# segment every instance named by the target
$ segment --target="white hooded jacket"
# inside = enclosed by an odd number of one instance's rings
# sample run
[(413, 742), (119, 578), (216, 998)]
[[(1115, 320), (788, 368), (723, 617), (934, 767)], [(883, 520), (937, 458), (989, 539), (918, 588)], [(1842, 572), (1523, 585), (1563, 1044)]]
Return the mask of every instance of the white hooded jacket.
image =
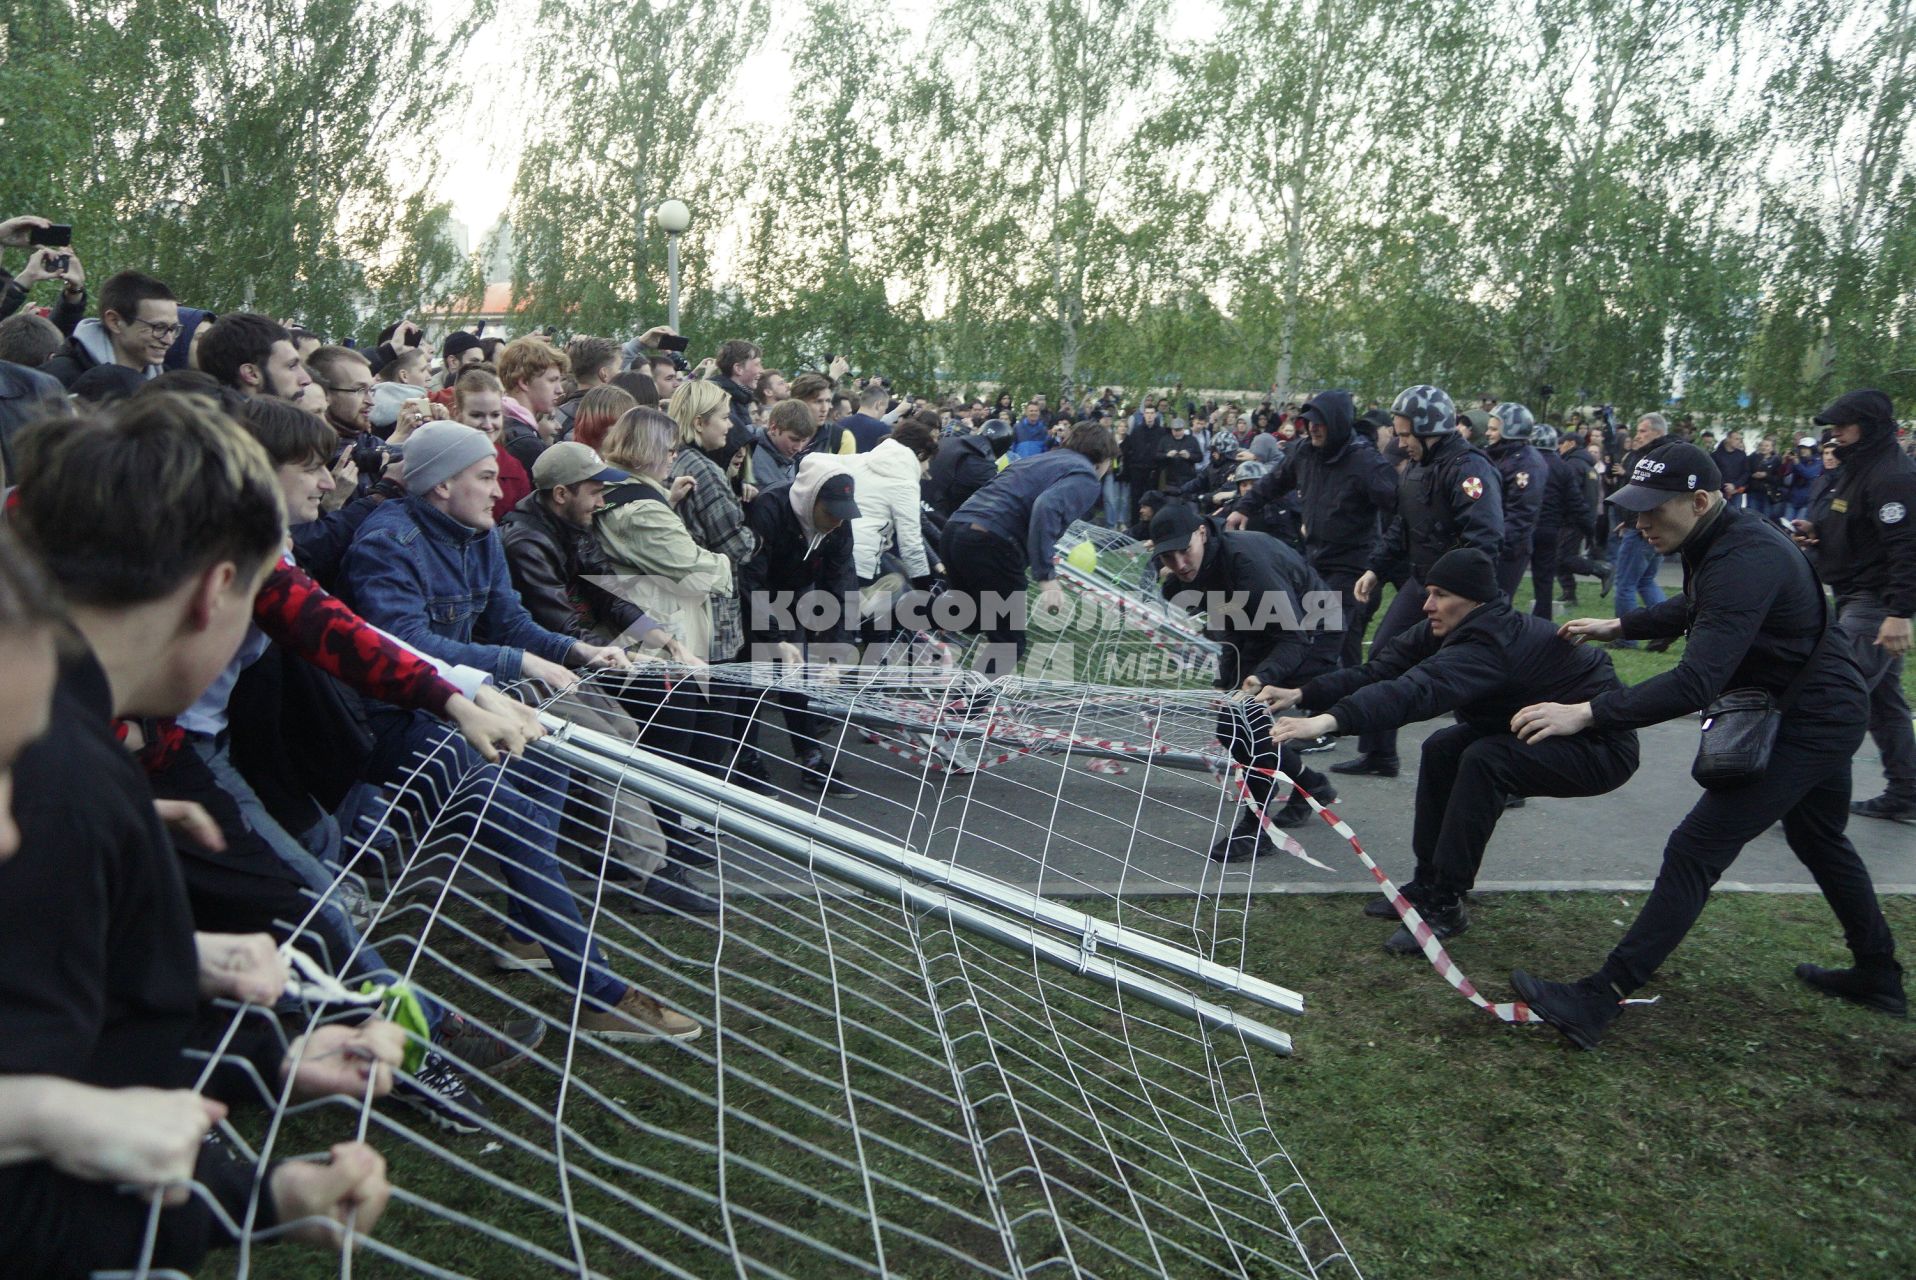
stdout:
[(863, 582), (879, 576), (881, 555), (895, 537), (909, 577), (920, 578), (930, 574), (930, 564), (923, 538), (921, 511), (920, 463), (914, 452), (896, 440), (886, 439), (869, 452), (848, 457), (843, 461), (854, 476), (861, 517), (853, 522), (855, 571)]

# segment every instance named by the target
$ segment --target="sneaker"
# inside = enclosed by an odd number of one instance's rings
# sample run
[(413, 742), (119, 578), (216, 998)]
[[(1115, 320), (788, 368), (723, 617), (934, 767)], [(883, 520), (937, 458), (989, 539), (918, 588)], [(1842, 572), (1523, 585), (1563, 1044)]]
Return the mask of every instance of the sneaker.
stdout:
[(1900, 964), (1892, 960), (1833, 971), (1808, 963), (1797, 965), (1795, 975), (1812, 988), (1897, 1018), (1907, 1018), (1907, 1002)]
[(1324, 735), (1300, 746), (1299, 750), (1304, 754), (1319, 753), (1333, 749), (1336, 745), (1337, 740), (1336, 735)]
[(1365, 753), (1349, 761), (1331, 765), (1330, 772), (1345, 775), (1369, 775), (1387, 778), (1397, 777), (1400, 770), (1399, 757)]
[[(1368, 900), (1362, 911), (1365, 917), (1395, 921), (1400, 919), (1392, 899), (1385, 898), (1381, 894)], [(1414, 877), (1398, 887), (1400, 891), (1421, 913), (1429, 889)]]
[(597, 1038), (617, 1042), (638, 1042), (662, 1039), (685, 1040), (696, 1039), (701, 1033), (700, 1024), (691, 1018), (663, 1007), (657, 1000), (633, 987), (628, 987), (625, 994), (614, 1009), (583, 1009), (579, 1019), (579, 1031)]
[(647, 903), (656, 908), (665, 908), (688, 914), (717, 914), (721, 905), (716, 897), (694, 888), (684, 881), (684, 868), (668, 866), (653, 874), (639, 891), (639, 896)]
[[(1437, 939), (1443, 941), (1467, 931), (1469, 920), (1461, 898), (1451, 898), (1447, 904), (1439, 904), (1431, 894), (1424, 902), (1416, 904), (1418, 911)], [(1385, 951), (1397, 955), (1418, 955), (1423, 953), (1423, 947), (1409, 927), (1402, 923), (1384, 944)]]
[(502, 973), (536, 971), (552, 971), (553, 965), (542, 944), (535, 940), (520, 942), (508, 935), (497, 946), (493, 959), (494, 971)]
[(1556, 1029), (1580, 1049), (1593, 1050), (1622, 1009), (1614, 989), (1591, 978), (1568, 984), (1537, 979), (1520, 969), (1511, 974), (1511, 982), (1519, 997), (1549, 1025)]
[(1916, 821), (1916, 796), (1887, 792), (1871, 800), (1852, 802), (1850, 809), (1853, 814), (1872, 818), (1899, 821)]
[(534, 1018), (505, 1022), (497, 1032), (474, 1023), (462, 1015), (447, 1014), (434, 1035), (434, 1045), (472, 1070), (490, 1074), (498, 1074), (516, 1065), (541, 1043), (546, 1031), (545, 1023)]
[(490, 1120), (490, 1109), (470, 1088), (464, 1075), (436, 1050), (429, 1050), (416, 1074), (396, 1076), (391, 1096), (395, 1102), (415, 1109), (436, 1126), (461, 1134), (479, 1134)]
[(1647, 641), (1644, 645), (1645, 652), (1659, 653), (1666, 652), (1674, 643), (1674, 638), (1664, 637)]

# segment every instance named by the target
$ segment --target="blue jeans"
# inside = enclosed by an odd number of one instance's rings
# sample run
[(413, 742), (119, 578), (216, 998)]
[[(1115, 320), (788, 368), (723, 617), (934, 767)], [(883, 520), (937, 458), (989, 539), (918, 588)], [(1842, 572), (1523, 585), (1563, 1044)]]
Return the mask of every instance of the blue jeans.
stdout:
[(1662, 559), (1636, 529), (1625, 529), (1619, 543), (1616, 564), (1616, 616), (1621, 617), (1637, 608), (1640, 595), (1642, 608), (1663, 603), (1667, 598), (1655, 579)]
[(537, 939), (550, 959), (556, 975), (569, 985), (583, 983), (586, 996), (605, 1007), (616, 1006), (628, 985), (607, 969), (605, 957), (587, 933), (556, 853), (558, 827), (571, 777), (565, 769), (533, 755), (501, 768), (489, 765), (455, 732), (426, 714), (375, 704), (367, 717), (377, 741), (369, 781), (391, 783), (411, 775), (417, 757), (430, 756), (419, 775), (435, 818), (457, 812), (477, 819), (475, 842), (497, 858), (505, 883), (515, 940)]
[(1130, 525), (1131, 487), (1129, 480), (1109, 472), (1103, 479), (1103, 511), (1105, 523), (1112, 529), (1123, 530)]
[[(191, 733), (186, 740), (207, 766), (221, 790), (234, 800), (244, 821), (281, 862), (296, 872), (320, 902), (312, 935), (322, 942), (326, 955), (318, 957), (327, 968), (336, 969), (351, 955), (352, 960), (341, 976), (389, 985), (401, 980), (372, 947), (363, 943), (361, 934), (350, 916), (340, 878), (309, 846), (324, 848), (330, 840), (336, 849), (339, 828), (326, 815), (301, 839), (295, 839), (269, 812), (231, 760), (227, 743), (211, 737)], [(420, 991), (420, 1002), (430, 1027), (436, 1031), (444, 1014), (442, 1008)], [(332, 954), (339, 947), (346, 948), (343, 954)]]

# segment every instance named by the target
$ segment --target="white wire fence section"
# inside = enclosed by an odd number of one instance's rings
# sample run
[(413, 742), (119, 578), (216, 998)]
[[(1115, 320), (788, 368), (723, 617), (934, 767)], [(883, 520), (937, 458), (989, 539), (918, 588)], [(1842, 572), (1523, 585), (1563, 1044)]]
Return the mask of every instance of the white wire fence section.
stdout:
[[(1206, 856), (1240, 811), (1214, 732), (1215, 695), (982, 678), (950, 665), (825, 670), (744, 665), (603, 674), (544, 704), (550, 735), (503, 769), (440, 737), (364, 817), (336, 892), (366, 889), (364, 934), (349, 955), (329, 954), (305, 922), (290, 922), (295, 944), (351, 988), (370, 970), (401, 981), (480, 1029), (543, 1024), (537, 1047), (489, 1073), (441, 1046), (473, 1097), (454, 1135), (393, 1100), (339, 1099), (291, 1105), (276, 1087), (220, 1125), (230, 1151), (260, 1168), (362, 1135), (387, 1157), (397, 1194), (383, 1221), (339, 1258), (251, 1240), (210, 1260), (200, 1275), (341, 1276), (1356, 1276), (1359, 1270), (1281, 1143), (1275, 1087), (1304, 998), (1282, 986), (1281, 959), (1244, 950), (1250, 870)], [(605, 983), (639, 989), (700, 1024), (696, 1039), (610, 1039), (592, 1030)], [(234, 1028), (268, 1022), (288, 1037), (358, 1010), (311, 1002), (294, 1015), (235, 1010)], [(742, 787), (747, 719), (758, 719), (770, 786)], [(821, 772), (792, 768), (773, 711), (790, 727), (791, 760), (821, 748)], [(526, 830), (549, 831), (550, 864), (525, 856)], [(124, 1276), (168, 1274), (130, 1258)], [(549, 926), (570, 909), (578, 934)]]

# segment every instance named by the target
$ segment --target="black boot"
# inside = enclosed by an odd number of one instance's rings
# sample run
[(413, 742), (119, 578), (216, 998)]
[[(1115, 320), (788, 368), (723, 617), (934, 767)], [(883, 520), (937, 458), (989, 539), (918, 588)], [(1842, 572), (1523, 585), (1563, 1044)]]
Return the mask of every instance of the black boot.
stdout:
[[(1440, 893), (1433, 889), (1416, 905), (1419, 913), (1438, 940), (1443, 941), (1467, 931), (1469, 922), (1461, 895)], [(1388, 953), (1399, 955), (1416, 955), (1422, 953), (1422, 946), (1408, 925), (1401, 924), (1383, 946)]]
[(1664, 637), (1645, 641), (1644, 648), (1645, 652), (1660, 653), (1667, 651), (1674, 643), (1674, 638)]
[(692, 887), (684, 880), (685, 869), (667, 864), (652, 874), (638, 893), (648, 905), (657, 908), (666, 908), (688, 914), (716, 914), (719, 910), (719, 902), (717, 898)]
[[(1400, 919), (1393, 900), (1379, 895), (1368, 900), (1362, 912), (1368, 918), (1396, 921)], [(1399, 891), (1422, 913), (1428, 892), (1428, 886), (1414, 875), (1412, 879), (1398, 886)]]
[(1600, 598), (1609, 596), (1613, 587), (1615, 579), (1615, 569), (1609, 562), (1597, 562), (1594, 567), (1600, 583)]
[(1388, 778), (1399, 776), (1400, 764), (1398, 756), (1366, 753), (1346, 762), (1330, 765), (1330, 772), (1345, 775), (1371, 775)]
[(820, 792), (827, 796), (847, 796), (856, 794), (855, 789), (834, 773), (822, 750), (814, 748), (801, 754), (797, 762), (800, 782), (807, 789)]
[(1233, 862), (1254, 858), (1260, 853), (1275, 847), (1263, 830), (1257, 815), (1247, 809), (1242, 812), (1232, 830), (1213, 845), (1209, 855), (1216, 862)]
[(1520, 795), (1508, 795), (1505, 800), (1503, 806), (1505, 810), (1526, 808), (1527, 803), (1526, 798)]
[(1891, 790), (1871, 800), (1852, 802), (1851, 812), (1859, 816), (1896, 821), (1916, 821), (1916, 794)]
[(1907, 1002), (1900, 964), (1892, 958), (1884, 959), (1859, 960), (1854, 968), (1833, 970), (1807, 963), (1797, 965), (1795, 973), (1800, 980), (1817, 990), (1899, 1018), (1907, 1018)]
[(1511, 974), (1512, 985), (1521, 999), (1549, 1025), (1555, 1028), (1580, 1049), (1593, 1050), (1620, 1013), (1620, 997), (1608, 984), (1588, 977), (1575, 983), (1558, 983), (1535, 978), (1520, 969)]
[(1304, 793), (1308, 792), (1321, 805), (1328, 805), (1337, 801), (1337, 794), (1327, 778), (1312, 771), (1304, 771), (1299, 780), (1300, 788), (1295, 788), (1284, 806), (1272, 816), (1272, 825), (1282, 828), (1295, 828), (1308, 822), (1314, 813)]

